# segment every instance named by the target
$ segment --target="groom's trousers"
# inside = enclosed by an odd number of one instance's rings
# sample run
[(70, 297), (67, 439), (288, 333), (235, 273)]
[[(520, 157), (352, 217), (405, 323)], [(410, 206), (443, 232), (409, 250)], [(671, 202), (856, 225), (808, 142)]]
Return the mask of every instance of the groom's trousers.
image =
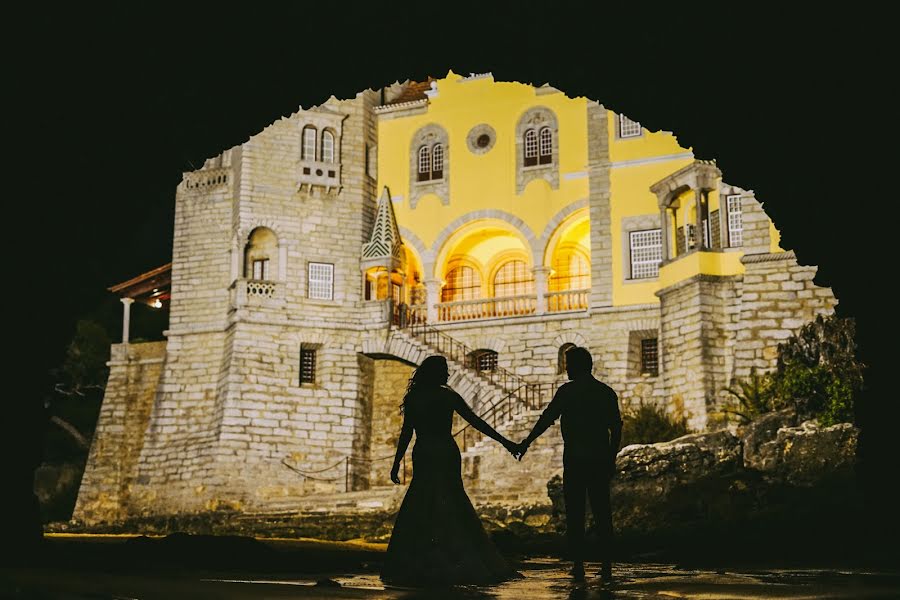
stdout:
[(600, 559), (604, 562), (610, 561), (613, 530), (609, 490), (610, 479), (609, 461), (599, 460), (595, 458), (574, 458), (564, 457), (563, 487), (566, 515), (566, 530), (569, 548), (574, 562), (584, 561), (585, 551), (585, 524), (586, 496), (589, 497), (597, 535), (600, 543)]

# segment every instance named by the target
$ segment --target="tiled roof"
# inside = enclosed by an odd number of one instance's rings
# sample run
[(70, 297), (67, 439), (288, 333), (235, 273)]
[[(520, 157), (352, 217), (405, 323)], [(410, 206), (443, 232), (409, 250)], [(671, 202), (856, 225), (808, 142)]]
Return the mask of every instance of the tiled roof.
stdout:
[(425, 82), (410, 82), (403, 91), (395, 98), (390, 102), (386, 104), (390, 105), (404, 103), (427, 98), (425, 92), (431, 88), (431, 82), (435, 79), (429, 76)]

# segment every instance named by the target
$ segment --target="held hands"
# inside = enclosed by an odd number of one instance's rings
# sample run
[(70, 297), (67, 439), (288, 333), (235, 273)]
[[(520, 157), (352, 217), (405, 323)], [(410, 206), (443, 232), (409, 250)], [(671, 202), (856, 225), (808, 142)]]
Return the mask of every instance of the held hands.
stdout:
[(521, 443), (516, 443), (506, 439), (503, 443), (504, 447), (509, 451), (512, 456), (518, 460), (521, 460), (522, 456), (527, 452), (528, 446), (524, 441)]

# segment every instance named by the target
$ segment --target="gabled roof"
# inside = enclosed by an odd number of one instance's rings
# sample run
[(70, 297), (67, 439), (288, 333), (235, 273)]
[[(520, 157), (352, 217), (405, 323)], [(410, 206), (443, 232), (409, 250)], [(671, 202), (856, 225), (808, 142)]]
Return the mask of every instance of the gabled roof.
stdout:
[(172, 263), (170, 262), (128, 280), (109, 287), (108, 291), (113, 292), (123, 298), (130, 298), (149, 303), (156, 300), (165, 300), (169, 298), (171, 289), (171, 277)]

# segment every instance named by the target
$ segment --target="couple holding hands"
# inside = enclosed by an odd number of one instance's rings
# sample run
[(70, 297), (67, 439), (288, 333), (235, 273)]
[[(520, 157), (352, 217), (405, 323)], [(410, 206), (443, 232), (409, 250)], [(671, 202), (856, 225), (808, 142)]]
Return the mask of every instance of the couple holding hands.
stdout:
[(592, 357), (585, 348), (575, 347), (566, 352), (566, 369), (570, 381), (560, 387), (525, 440), (516, 443), (506, 439), (474, 413), (461, 396), (446, 385), (449, 374), (446, 359), (437, 355), (426, 358), (410, 378), (402, 406), (404, 418), (391, 475), (393, 483), (400, 483), (399, 468), (414, 432), (417, 440), (413, 450), (413, 477), (396, 519), (381, 575), (385, 583), (417, 586), (494, 583), (518, 576), (493, 545), (463, 487), (460, 451), (451, 433), (453, 413), (457, 413), (479, 431), (502, 444), (519, 461), (534, 441), (559, 418), (564, 442), (563, 475), (567, 538), (573, 561), (572, 575), (577, 579), (584, 579), (585, 499), (589, 496), (603, 551), (600, 576), (607, 582), (611, 579), (610, 553), (612, 524), (609, 496), (609, 481), (615, 470), (615, 457), (621, 441), (622, 422), (616, 392), (592, 376)]

